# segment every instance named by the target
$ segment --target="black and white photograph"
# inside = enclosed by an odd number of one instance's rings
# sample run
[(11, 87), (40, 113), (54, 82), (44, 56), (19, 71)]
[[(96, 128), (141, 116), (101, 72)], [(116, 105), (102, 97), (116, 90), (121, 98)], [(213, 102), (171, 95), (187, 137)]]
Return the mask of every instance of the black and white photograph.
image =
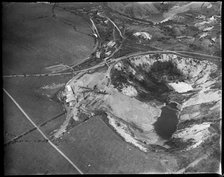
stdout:
[(211, 174), (222, 175), (222, 32), (222, 12), (222, 1), (196, 1), (98, 2), (75, 2), (2, 2), (2, 65), (3, 95), (4, 175), (69, 175), (92, 174)]

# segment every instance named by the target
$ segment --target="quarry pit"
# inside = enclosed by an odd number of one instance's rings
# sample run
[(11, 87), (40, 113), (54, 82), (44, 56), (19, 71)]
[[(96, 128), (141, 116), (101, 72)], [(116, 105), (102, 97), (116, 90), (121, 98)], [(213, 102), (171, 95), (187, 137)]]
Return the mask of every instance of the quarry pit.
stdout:
[(151, 147), (160, 147), (163, 151), (167, 151), (175, 149), (179, 151), (185, 151), (196, 148), (216, 135), (217, 131), (212, 126), (219, 117), (221, 101), (221, 86), (216, 84), (221, 82), (221, 76), (217, 74), (219, 69), (216, 64), (205, 60), (199, 60), (180, 56), (173, 54), (148, 54), (130, 57), (118, 61), (112, 64), (108, 67), (101, 68), (91, 73), (81, 73), (76, 76), (67, 83), (64, 90), (59, 95), (59, 99), (63, 102), (67, 112), (67, 117), (63, 125), (54, 133), (55, 138), (59, 138), (66, 132), (66, 128), (71, 120), (79, 122), (84, 121), (83, 116), (88, 119), (99, 113), (106, 113), (107, 124), (127, 142), (137, 147), (144, 152), (148, 152)]

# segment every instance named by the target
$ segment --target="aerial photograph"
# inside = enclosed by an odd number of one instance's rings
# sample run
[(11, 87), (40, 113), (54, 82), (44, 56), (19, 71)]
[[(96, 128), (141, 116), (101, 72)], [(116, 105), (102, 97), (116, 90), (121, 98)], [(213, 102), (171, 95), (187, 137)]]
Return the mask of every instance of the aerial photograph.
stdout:
[(222, 58), (222, 21), (222, 1), (207, 2), (171, 1), (149, 2), (2, 2), (2, 51), (3, 109), (4, 159), (4, 175), (64, 175), (97, 174), (207, 174), (222, 175)]

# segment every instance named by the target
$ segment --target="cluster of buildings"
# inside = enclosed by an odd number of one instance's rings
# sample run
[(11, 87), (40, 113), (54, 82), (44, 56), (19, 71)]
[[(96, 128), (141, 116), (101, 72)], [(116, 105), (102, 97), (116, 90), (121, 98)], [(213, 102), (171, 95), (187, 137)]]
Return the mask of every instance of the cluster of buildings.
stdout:
[(114, 52), (114, 48), (116, 44), (116, 42), (114, 41), (109, 41), (109, 42), (104, 44), (102, 48), (96, 52), (96, 58), (104, 57), (108, 57), (112, 52), (113, 50)]

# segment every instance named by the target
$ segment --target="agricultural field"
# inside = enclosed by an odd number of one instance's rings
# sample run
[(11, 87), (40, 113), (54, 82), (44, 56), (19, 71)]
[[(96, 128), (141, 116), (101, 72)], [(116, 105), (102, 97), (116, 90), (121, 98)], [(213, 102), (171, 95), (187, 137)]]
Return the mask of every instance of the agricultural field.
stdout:
[[(91, 33), (87, 22), (83, 21), (83, 19), (68, 12), (64, 12), (60, 9), (54, 12), (57, 17), (53, 17), (51, 5), (30, 3), (20, 4), (9, 4), (8, 6), (4, 6), (3, 11), (3, 57), (8, 59), (3, 61), (3, 74), (15, 74), (38, 73), (45, 73), (48, 66), (60, 64), (69, 65), (77, 63), (88, 56), (94, 46), (93, 39), (86, 34)], [(73, 27), (73, 26), (78, 26), (76, 32)]]
[[(142, 152), (138, 149), (126, 143), (115, 133), (107, 126), (100, 116), (95, 116), (97, 117), (93, 117), (81, 125), (79, 125), (72, 129), (59, 143), (59, 147), (61, 147), (65, 153), (66, 151), (75, 163), (76, 162), (83, 171), (85, 173), (123, 173), (121, 174), (130, 173), (146, 173), (150, 171), (158, 173), (162, 173), (166, 171), (168, 167), (162, 163), (166, 163), (167, 157), (165, 158), (158, 154), (159, 153), (146, 154)], [(170, 157), (169, 168), (176, 169), (176, 161), (174, 157)], [(155, 159), (160, 156), (160, 161)]]
[[(50, 133), (60, 126), (64, 118), (64, 111), (60, 104), (54, 101), (56, 92), (62, 88), (68, 80), (72, 79), (72, 73), (47, 77), (29, 77), (30, 74), (52, 73), (47, 67), (54, 65), (70, 65), (79, 63), (91, 53), (94, 45), (94, 40), (86, 34), (91, 32), (87, 22), (80, 17), (72, 15), (59, 9), (57, 12), (58, 19), (52, 17), (52, 6), (47, 4), (23, 3), (8, 4), (3, 4), (3, 60), (3, 75), (13, 75), (16, 77), (6, 78), (3, 79), (3, 87), (24, 110), (32, 119), (50, 138)], [(4, 94), (3, 103), (4, 101), (4, 132), (5, 154), (5, 174), (9, 174), (13, 175), (18, 174), (75, 174), (80, 173), (53, 148), (46, 142), (42, 143), (43, 137), (26, 118), (7, 94)], [(82, 33), (74, 31), (72, 25), (78, 25)], [(72, 21), (71, 25), (65, 25), (67, 21)], [(29, 141), (25, 141), (28, 137)]]
[(50, 146), (47, 142), (37, 130), (36, 130), (19, 139), (16, 143), (7, 146), (4, 151), (5, 155), (4, 159), (5, 163), (4, 164), (5, 174), (12, 175), (37, 174), (79, 174), (79, 172), (60, 155), (55, 149)]

